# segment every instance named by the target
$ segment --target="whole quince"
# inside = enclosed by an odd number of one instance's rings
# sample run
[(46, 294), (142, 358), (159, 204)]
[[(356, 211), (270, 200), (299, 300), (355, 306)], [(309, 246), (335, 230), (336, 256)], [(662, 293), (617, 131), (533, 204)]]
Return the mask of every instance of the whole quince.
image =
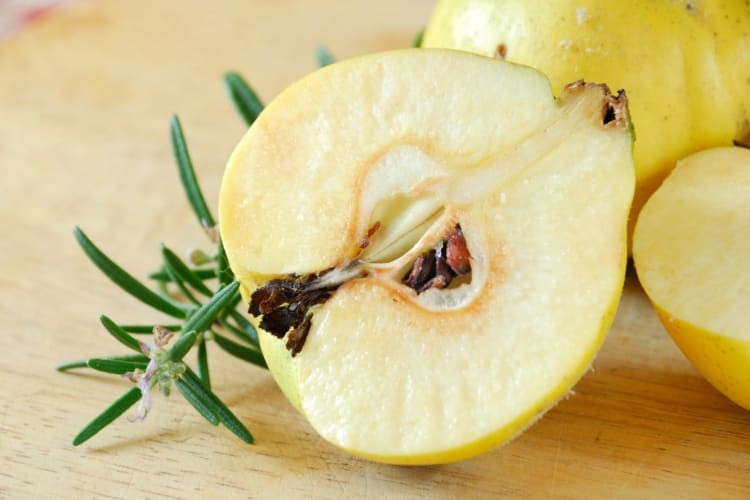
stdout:
[(549, 76), (554, 90), (573, 80), (606, 81), (610, 86), (627, 89), (635, 131), (634, 158), (637, 174), (637, 187), (631, 217), (631, 229), (641, 207), (680, 158), (710, 147), (731, 145), (733, 140), (747, 141), (750, 130), (750, 2), (738, 0), (635, 0), (624, 2), (597, 0), (443, 0), (438, 3), (424, 34), (423, 46), (459, 49), (498, 57), (537, 68)]

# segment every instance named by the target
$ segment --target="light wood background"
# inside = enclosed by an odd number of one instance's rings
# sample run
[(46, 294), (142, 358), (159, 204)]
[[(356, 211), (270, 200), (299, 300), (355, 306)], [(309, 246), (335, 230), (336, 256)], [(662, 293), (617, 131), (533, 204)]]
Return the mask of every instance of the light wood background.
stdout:
[(144, 423), (130, 424), (122, 418), (80, 449), (69, 444), (79, 428), (128, 387), (116, 377), (85, 373), (59, 375), (52, 367), (67, 359), (123, 352), (97, 322), (102, 312), (123, 323), (163, 319), (116, 289), (87, 261), (71, 237), (72, 224), (79, 224), (100, 247), (141, 278), (158, 265), (160, 242), (179, 249), (207, 245), (180, 191), (168, 141), (168, 114), (179, 111), (209, 203), (214, 207), (223, 165), (244, 128), (225, 96), (219, 79), (226, 69), (240, 70), (267, 100), (315, 66), (313, 52), (318, 43), (326, 43), (339, 58), (407, 45), (429, 16), (432, 1), (190, 1), (102, 0), (76, 3), (0, 44), (0, 378), (0, 497), (168, 497), (473, 498), (497, 496), (715, 498), (750, 497), (750, 414), (732, 404), (701, 379), (665, 334), (631, 272), (614, 328), (594, 366), (569, 397), (520, 438), (502, 448), (462, 463), (422, 468), (391, 467), (349, 457), (321, 440), (280, 394), (268, 373), (211, 351), (215, 388), (256, 435), (257, 445), (246, 446), (222, 428), (211, 428), (180, 397), (156, 398), (153, 412)]

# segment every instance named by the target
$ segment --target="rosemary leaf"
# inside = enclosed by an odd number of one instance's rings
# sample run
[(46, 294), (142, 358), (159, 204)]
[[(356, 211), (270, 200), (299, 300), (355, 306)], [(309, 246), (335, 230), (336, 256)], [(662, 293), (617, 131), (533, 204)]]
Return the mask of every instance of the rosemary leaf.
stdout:
[[(131, 334), (151, 334), (153, 330), (156, 325), (120, 325), (121, 329)], [(181, 325), (159, 325), (161, 327), (174, 332), (181, 330)]]
[(100, 315), (100, 322), (114, 338), (127, 347), (135, 351), (140, 353), (141, 351), (140, 343), (127, 332), (120, 327), (113, 321), (105, 315)]
[(412, 47), (415, 48), (420, 48), (422, 45), (424, 34), (424, 29), (423, 29), (417, 33), (414, 38), (412, 42)]
[(234, 275), (229, 265), (222, 240), (219, 237), (218, 248), (216, 259), (215, 277), (219, 280), (220, 286), (224, 286), (230, 283), (234, 280)]
[(224, 329), (232, 334), (239, 339), (245, 342), (250, 342), (250, 340), (243, 330), (239, 328), (225, 319), (219, 319), (219, 322)]
[(116, 360), (134, 362), (144, 362), (148, 363), (150, 358), (144, 354), (129, 354), (127, 355), (108, 356), (99, 359)]
[(254, 90), (250, 87), (240, 75), (234, 72), (229, 72), (224, 75), (224, 81), (225, 87), (237, 110), (245, 121), (248, 127), (252, 125), (255, 120), (262, 111), (264, 107)]
[(122, 414), (141, 398), (141, 390), (137, 387), (133, 387), (111, 405), (85, 427), (74, 439), (72, 443), (74, 446), (78, 446), (92, 437)]
[(248, 339), (251, 343), (257, 347), (259, 347), (259, 343), (258, 336), (257, 332), (255, 328), (243, 315), (243, 314), (234, 309), (229, 311), (229, 315), (245, 333)]
[(62, 372), (72, 369), (80, 368), (84, 368), (88, 367), (87, 360), (77, 360), (75, 361), (71, 361), (62, 363), (56, 366), (55, 370)]
[(193, 330), (186, 333), (179, 337), (170, 350), (169, 355), (170, 360), (174, 362), (179, 362), (194, 345), (197, 337), (197, 332)]
[(182, 328), (183, 334), (191, 331), (202, 332), (209, 328), (223, 308), (232, 303), (235, 299), (239, 286), (239, 282), (233, 282), (216, 292), (213, 297), (197, 310), (193, 314), (184, 324)]
[(184, 382), (204, 400), (209, 404), (212, 410), (216, 412), (220, 420), (229, 430), (246, 443), (251, 444), (254, 442), (254, 438), (245, 426), (239, 420), (213, 392), (205, 388), (195, 373), (188, 367), (184, 374), (180, 377)]
[(196, 177), (192, 162), (189, 153), (183, 131), (178, 117), (173, 115), (170, 122), (170, 132), (175, 158), (177, 162), (180, 179), (188, 199), (202, 227), (209, 229), (215, 227), (216, 223), (206, 203)]
[(208, 363), (207, 350), (205, 341), (198, 344), (197, 359), (197, 365), (198, 375), (200, 379), (206, 388), (210, 390), (211, 386), (210, 377), (210, 373)]
[[(179, 275), (170, 265), (165, 262), (165, 269), (167, 273), (170, 277), (170, 281), (174, 283), (178, 288), (185, 298), (197, 306), (201, 305), (197, 298), (188, 289)], [(162, 293), (166, 290), (166, 282), (160, 282), (159, 284), (164, 286)]]
[(213, 425), (218, 425), (220, 421), (219, 417), (209, 401), (207, 401), (192, 389), (190, 385), (180, 378), (176, 378), (175, 381), (175, 385), (184, 397), (207, 421)]
[[(206, 280), (211, 279), (216, 277), (216, 271), (212, 268), (208, 268), (206, 269), (190, 269), (198, 278), (202, 280)], [(171, 279), (167, 272), (163, 270), (159, 270), (153, 272), (148, 275), (149, 278), (156, 281), (168, 282), (172, 280)]]
[[(98, 359), (104, 359), (110, 361), (124, 361), (130, 363), (144, 363), (148, 364), (150, 358), (144, 354), (124, 354), (119, 356), (108, 356), (97, 358)], [(55, 368), (58, 371), (62, 372), (76, 368), (89, 368), (88, 359), (80, 359), (75, 361), (69, 361), (60, 365)]]
[(214, 340), (218, 346), (228, 353), (238, 358), (246, 361), (263, 368), (267, 368), (267, 365), (263, 356), (260, 350), (249, 348), (231, 340), (219, 334), (214, 334)]
[(93, 358), (88, 360), (87, 365), (91, 368), (98, 371), (115, 374), (123, 374), (138, 369), (145, 370), (147, 366), (148, 362), (127, 361), (102, 358)]
[(319, 44), (316, 49), (316, 57), (319, 68), (322, 68), (329, 65), (334, 63), (335, 59), (327, 48)]
[(162, 253), (167, 271), (171, 270), (177, 277), (188, 284), (197, 291), (210, 298), (214, 293), (205, 284), (202, 279), (189, 268), (174, 252), (164, 245), (162, 245)]
[(74, 230), (74, 235), (83, 250), (96, 266), (118, 286), (142, 302), (173, 317), (186, 318), (186, 308), (170, 301), (149, 289), (116, 264), (91, 242), (89, 238), (76, 226)]
[[(131, 354), (127, 355), (123, 355), (111, 356), (96, 358), (111, 361), (121, 361), (133, 363), (143, 363), (147, 364), (149, 361), (149, 357), (143, 354)], [(72, 361), (61, 364), (55, 368), (59, 371), (66, 371), (70, 369), (81, 368), (89, 368), (88, 359)]]

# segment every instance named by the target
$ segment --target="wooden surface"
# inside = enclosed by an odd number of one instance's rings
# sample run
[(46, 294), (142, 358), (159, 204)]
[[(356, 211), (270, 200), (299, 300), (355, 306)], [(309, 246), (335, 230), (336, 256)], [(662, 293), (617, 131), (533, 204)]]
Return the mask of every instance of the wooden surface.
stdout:
[(126, 389), (127, 383), (109, 375), (56, 373), (52, 367), (63, 360), (122, 352), (97, 323), (102, 312), (121, 322), (158, 321), (163, 318), (118, 291), (85, 259), (72, 238), (71, 226), (78, 223), (106, 251), (139, 277), (158, 266), (160, 242), (181, 249), (207, 245), (180, 191), (168, 141), (167, 122), (170, 112), (179, 110), (209, 203), (215, 205), (223, 163), (244, 130), (222, 91), (220, 77), (227, 68), (242, 71), (267, 101), (287, 84), (314, 68), (313, 48), (322, 41), (340, 58), (408, 45), (432, 9), (432, 1), (188, 1), (104, 1), (76, 3), (59, 14), (46, 18), (0, 45), (0, 225), (0, 308), (3, 325), (0, 335), (0, 497), (219, 497), (423, 498), (471, 498), (510, 495), (565, 497), (750, 497), (750, 414), (733, 405), (699, 377), (666, 335), (631, 273), (613, 330), (594, 366), (571, 395), (524, 435), (507, 446), (462, 463), (422, 468), (391, 467), (349, 457), (321, 440), (284, 399), (267, 373), (211, 351), (215, 388), (256, 435), (257, 445), (247, 447), (222, 428), (211, 428), (180, 398), (156, 398), (154, 411), (144, 423), (130, 424), (122, 418), (80, 449), (69, 444), (80, 427)]

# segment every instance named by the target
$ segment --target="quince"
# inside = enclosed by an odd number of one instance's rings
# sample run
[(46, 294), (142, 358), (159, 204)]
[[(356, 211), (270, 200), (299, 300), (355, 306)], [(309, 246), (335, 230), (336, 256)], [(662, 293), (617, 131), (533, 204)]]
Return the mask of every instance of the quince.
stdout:
[(455, 461), (487, 450), (517, 435), (566, 394), (588, 368), (611, 323), (622, 288), (626, 258), (626, 222), (635, 184), (625, 95), (612, 96), (605, 86), (578, 82), (567, 86), (556, 100), (544, 75), (530, 68), (456, 51), (409, 50), (371, 55), (334, 64), (309, 75), (280, 94), (251, 127), (229, 159), (220, 194), (221, 233), (229, 260), (256, 322), (269, 368), (288, 398), (324, 439), (356, 455), (395, 464), (424, 464)]

